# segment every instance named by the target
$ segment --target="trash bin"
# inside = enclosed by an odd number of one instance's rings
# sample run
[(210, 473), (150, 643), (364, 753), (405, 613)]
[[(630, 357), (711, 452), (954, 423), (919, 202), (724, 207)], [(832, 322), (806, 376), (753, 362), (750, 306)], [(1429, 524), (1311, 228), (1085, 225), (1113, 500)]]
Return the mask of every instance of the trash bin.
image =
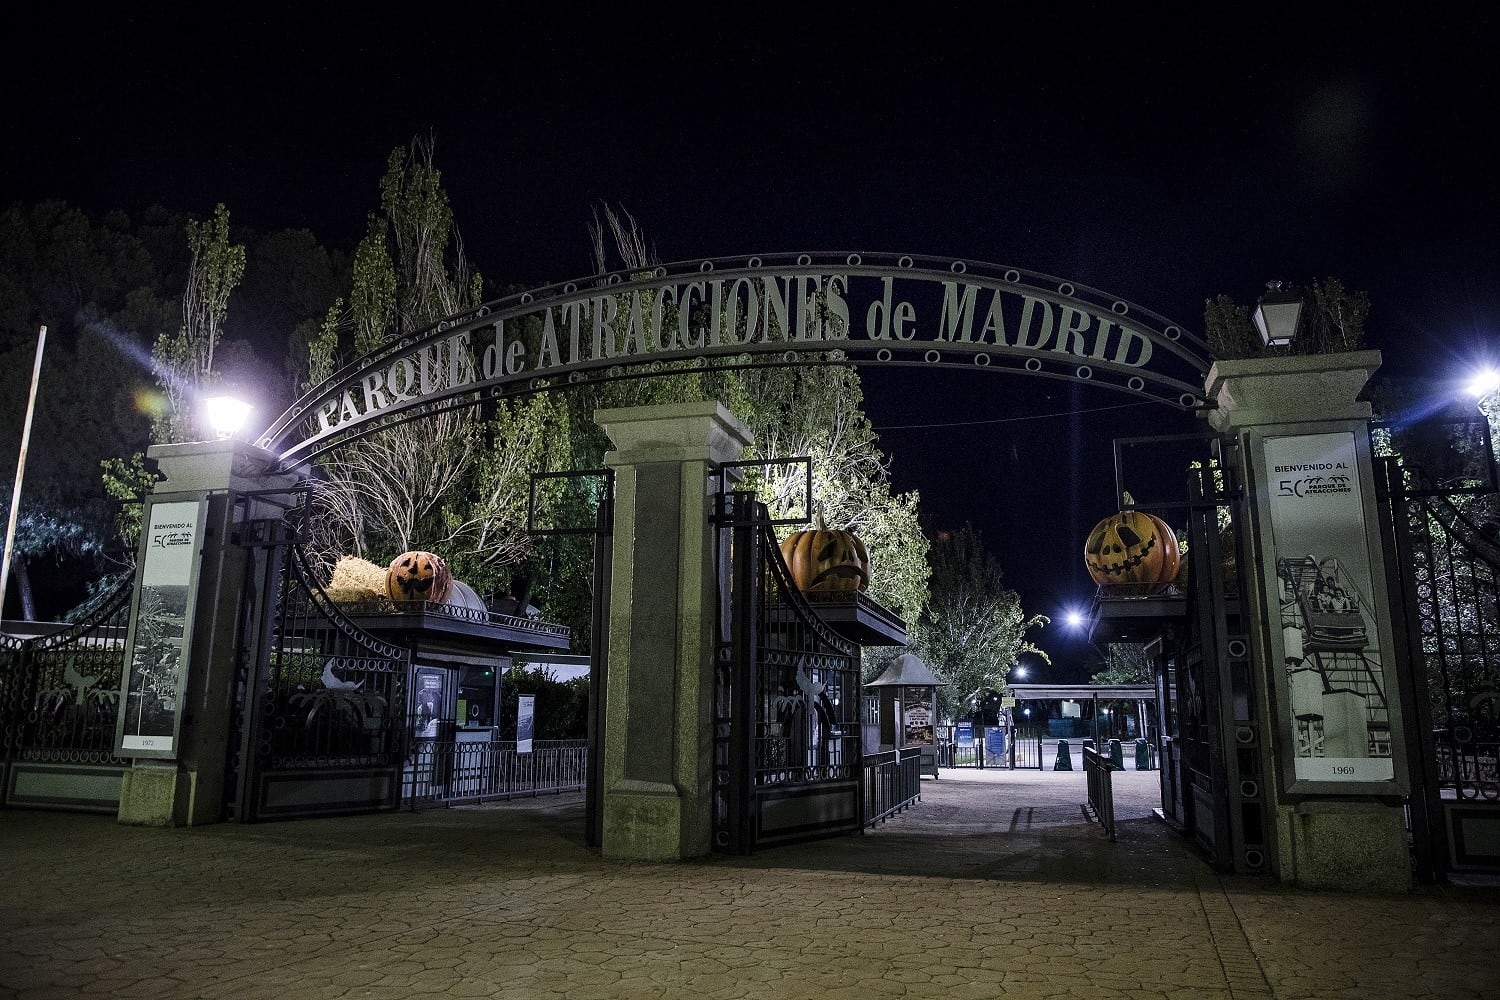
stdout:
[(1112, 767), (1116, 771), (1124, 771), (1123, 752), (1121, 741), (1117, 739), (1108, 740), (1109, 757)]
[(1068, 741), (1066, 740), (1059, 740), (1058, 744), (1057, 755), (1054, 767), (1054, 771), (1072, 771), (1072, 767)]
[(1135, 742), (1135, 766), (1138, 771), (1155, 770), (1154, 759), (1154, 748), (1145, 738), (1138, 738)]

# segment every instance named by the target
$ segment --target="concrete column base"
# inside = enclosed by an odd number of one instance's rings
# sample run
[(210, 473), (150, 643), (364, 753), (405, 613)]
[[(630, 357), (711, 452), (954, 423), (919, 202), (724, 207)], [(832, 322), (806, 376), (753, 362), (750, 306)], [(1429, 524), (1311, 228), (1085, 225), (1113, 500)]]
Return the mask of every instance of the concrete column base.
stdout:
[(191, 805), (196, 789), (196, 775), (173, 763), (138, 763), (122, 775), (120, 800), (117, 816), (118, 822), (125, 825), (168, 827), (189, 825), (192, 812)]
[(1412, 888), (1412, 871), (1402, 808), (1373, 802), (1309, 801), (1279, 811), (1289, 851), (1292, 871), (1283, 870), (1282, 879), (1309, 888), (1405, 893)]
[(673, 785), (624, 780), (616, 783), (604, 799), (604, 838), (602, 849), (604, 856), (624, 860), (675, 861), (702, 852), (695, 847), (685, 844), (681, 833), (684, 821), (682, 796)]

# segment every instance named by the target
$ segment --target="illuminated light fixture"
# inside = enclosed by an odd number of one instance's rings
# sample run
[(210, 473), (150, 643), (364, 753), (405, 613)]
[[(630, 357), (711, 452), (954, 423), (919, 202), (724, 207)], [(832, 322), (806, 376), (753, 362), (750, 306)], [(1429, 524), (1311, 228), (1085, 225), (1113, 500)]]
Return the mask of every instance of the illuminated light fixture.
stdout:
[(216, 396), (205, 399), (205, 407), (209, 424), (219, 439), (228, 439), (238, 433), (245, 425), (253, 406), (248, 402), (229, 396)]
[(1285, 286), (1279, 281), (1267, 282), (1267, 290), (1259, 299), (1251, 318), (1267, 347), (1287, 347), (1296, 335), (1304, 303), (1302, 294)]
[(1016, 677), (1023, 679), (1027, 676), (1028, 672), (1027, 668), (1023, 665), (1017, 664), (1013, 667), (1013, 671)]
[(1084, 617), (1082, 613), (1075, 609), (1069, 609), (1065, 614), (1065, 621), (1068, 626), (1074, 628), (1081, 627), (1084, 623)]
[(1466, 392), (1477, 398), (1483, 398), (1500, 390), (1500, 370), (1491, 367), (1487, 367), (1473, 374), (1468, 384)]

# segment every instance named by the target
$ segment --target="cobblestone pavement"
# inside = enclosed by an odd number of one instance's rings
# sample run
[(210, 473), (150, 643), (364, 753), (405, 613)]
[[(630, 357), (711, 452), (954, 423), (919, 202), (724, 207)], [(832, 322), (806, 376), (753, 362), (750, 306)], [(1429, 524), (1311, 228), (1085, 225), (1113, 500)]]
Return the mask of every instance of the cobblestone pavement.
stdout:
[(1263, 879), (1216, 875), (1199, 862), (1182, 839), (1149, 813), (1158, 779), (1153, 771), (1116, 774), (1119, 842), (1110, 844), (1084, 814), (1082, 773), (948, 771), (923, 783), (923, 801), (867, 835), (798, 845), (747, 858), (713, 858), (674, 865), (603, 861), (582, 845), (582, 800), (574, 795), (436, 812), (170, 830), (123, 828), (107, 817), (0, 810), (0, 996), (25, 998), (95, 996), (281, 998), (531, 997), (1108, 998), (1371, 1000), (1500, 996), (1495, 948), (1500, 888), (1428, 885), (1405, 895), (1377, 896), (1302, 891)]

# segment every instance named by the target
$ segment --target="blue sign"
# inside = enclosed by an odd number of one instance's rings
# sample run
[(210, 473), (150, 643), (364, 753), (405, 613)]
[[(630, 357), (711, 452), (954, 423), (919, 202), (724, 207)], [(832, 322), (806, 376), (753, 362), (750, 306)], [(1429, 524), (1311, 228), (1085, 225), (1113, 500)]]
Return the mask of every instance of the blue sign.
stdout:
[(985, 750), (989, 756), (996, 757), (1004, 755), (1006, 751), (1006, 734), (1003, 728), (995, 727), (987, 730), (985, 734), (986, 738)]
[(972, 746), (974, 741), (973, 736), (973, 728), (972, 723), (958, 723), (956, 729), (956, 744), (964, 746)]

